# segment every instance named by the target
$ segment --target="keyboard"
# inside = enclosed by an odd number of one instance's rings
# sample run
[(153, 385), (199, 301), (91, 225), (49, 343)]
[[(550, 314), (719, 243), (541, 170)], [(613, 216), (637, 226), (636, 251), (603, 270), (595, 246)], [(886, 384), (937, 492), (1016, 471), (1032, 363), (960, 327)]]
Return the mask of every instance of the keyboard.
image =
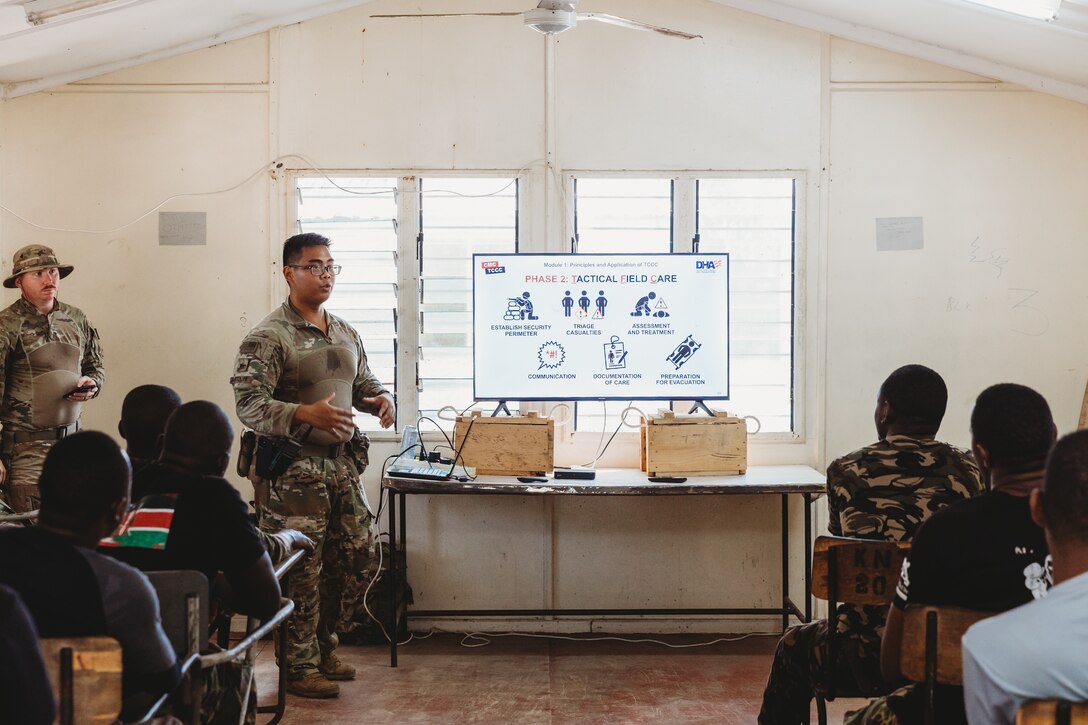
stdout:
[(448, 480), (451, 476), (451, 464), (445, 464), (429, 463), (425, 461), (397, 459), (386, 470), (386, 475), (393, 477), (433, 480)]

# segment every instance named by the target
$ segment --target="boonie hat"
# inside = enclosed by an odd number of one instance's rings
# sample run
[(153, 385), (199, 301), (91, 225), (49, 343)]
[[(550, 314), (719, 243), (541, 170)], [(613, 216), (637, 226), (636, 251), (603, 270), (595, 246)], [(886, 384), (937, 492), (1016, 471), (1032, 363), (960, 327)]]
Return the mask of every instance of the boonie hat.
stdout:
[(22, 274), (52, 268), (57, 268), (62, 279), (70, 274), (75, 268), (71, 265), (63, 265), (59, 263), (55, 254), (51, 248), (37, 243), (23, 247), (14, 253), (12, 273), (3, 282), (4, 288), (14, 288), (16, 278)]

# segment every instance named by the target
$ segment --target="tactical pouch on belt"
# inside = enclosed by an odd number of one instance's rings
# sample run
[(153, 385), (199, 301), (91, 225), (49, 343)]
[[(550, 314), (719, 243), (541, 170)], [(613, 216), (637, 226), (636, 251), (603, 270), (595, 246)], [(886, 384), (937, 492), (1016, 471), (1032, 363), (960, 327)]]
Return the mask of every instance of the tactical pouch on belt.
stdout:
[(353, 437), (347, 444), (347, 448), (348, 454), (355, 460), (357, 470), (361, 473), (369, 465), (369, 450), (370, 442), (368, 437), (356, 428)]
[(245, 430), (242, 435), (240, 441), (240, 448), (237, 463), (237, 474), (243, 477), (249, 478), (253, 461), (256, 445), (256, 433), (251, 430)]

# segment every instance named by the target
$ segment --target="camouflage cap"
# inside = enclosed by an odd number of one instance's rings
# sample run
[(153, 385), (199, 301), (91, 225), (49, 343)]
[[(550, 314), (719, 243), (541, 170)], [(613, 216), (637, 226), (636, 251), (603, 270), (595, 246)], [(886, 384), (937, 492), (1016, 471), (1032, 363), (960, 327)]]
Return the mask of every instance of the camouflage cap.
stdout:
[(13, 256), (13, 266), (11, 275), (4, 280), (3, 286), (7, 288), (15, 288), (15, 278), (25, 273), (51, 268), (58, 268), (60, 277), (63, 278), (69, 275), (75, 268), (71, 265), (63, 265), (59, 263), (56, 256), (51, 248), (37, 243), (20, 248)]

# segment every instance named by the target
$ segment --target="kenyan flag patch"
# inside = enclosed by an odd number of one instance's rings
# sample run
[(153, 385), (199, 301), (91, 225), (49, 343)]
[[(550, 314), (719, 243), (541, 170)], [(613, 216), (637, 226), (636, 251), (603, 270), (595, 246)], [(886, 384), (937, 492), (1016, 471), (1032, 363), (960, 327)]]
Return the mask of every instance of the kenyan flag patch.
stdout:
[(121, 547), (163, 550), (169, 537), (177, 495), (171, 494), (152, 494), (141, 499), (133, 509), (128, 512), (116, 530), (111, 535), (99, 541), (99, 546), (117, 548)]

